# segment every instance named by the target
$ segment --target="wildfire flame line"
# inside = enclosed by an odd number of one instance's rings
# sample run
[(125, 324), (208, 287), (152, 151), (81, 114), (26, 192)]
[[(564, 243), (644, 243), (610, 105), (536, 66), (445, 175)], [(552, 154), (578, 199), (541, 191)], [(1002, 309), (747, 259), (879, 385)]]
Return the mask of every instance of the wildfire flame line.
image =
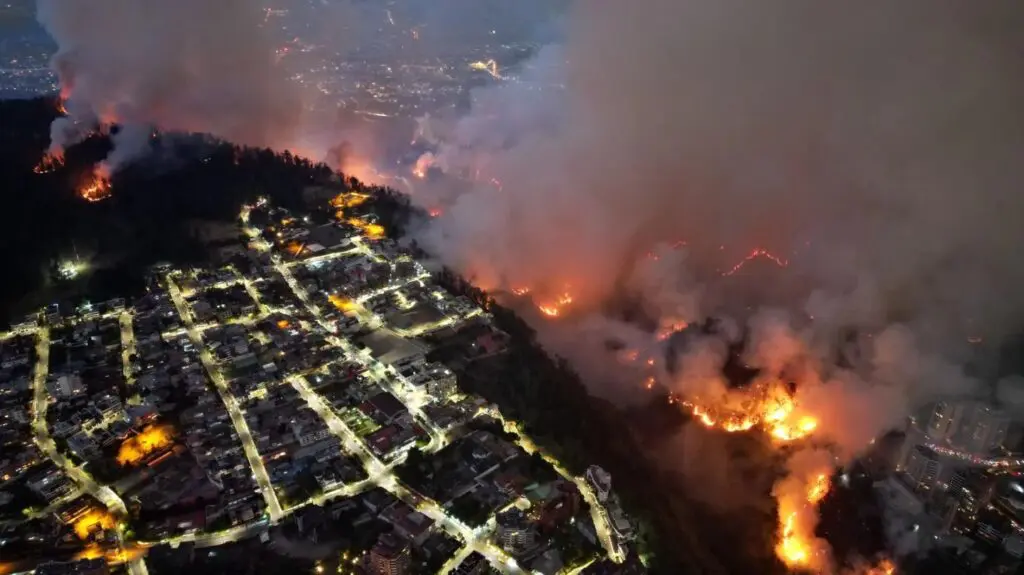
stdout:
[(770, 260), (780, 267), (788, 267), (788, 261), (775, 255), (764, 249), (759, 248), (754, 250), (729, 270), (721, 274), (724, 276), (729, 276), (733, 275), (739, 271), (749, 262), (755, 259), (762, 258)]
[(111, 194), (111, 186), (109, 178), (105, 176), (101, 170), (97, 169), (92, 174), (78, 189), (78, 196), (89, 202), (98, 202), (108, 198)]

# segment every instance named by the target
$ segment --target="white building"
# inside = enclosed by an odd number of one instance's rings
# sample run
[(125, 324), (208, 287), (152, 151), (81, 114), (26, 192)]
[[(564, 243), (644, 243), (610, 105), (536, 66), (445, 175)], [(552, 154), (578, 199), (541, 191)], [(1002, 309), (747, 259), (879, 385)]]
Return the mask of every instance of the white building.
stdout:
[(599, 501), (603, 503), (607, 501), (611, 488), (611, 477), (609, 473), (599, 466), (593, 465), (586, 470), (586, 478), (588, 482), (597, 494)]

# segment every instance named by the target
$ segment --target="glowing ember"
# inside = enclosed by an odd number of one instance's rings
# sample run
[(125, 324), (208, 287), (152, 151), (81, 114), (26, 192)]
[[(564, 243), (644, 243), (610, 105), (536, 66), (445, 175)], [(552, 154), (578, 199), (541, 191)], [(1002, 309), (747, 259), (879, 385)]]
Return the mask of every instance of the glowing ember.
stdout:
[(428, 213), (430, 217), (434, 218), (439, 217), (443, 214), (443, 211), (439, 208), (431, 208)]
[(45, 153), (38, 164), (33, 168), (33, 172), (37, 174), (43, 174), (52, 172), (62, 167), (64, 163), (63, 156), (58, 154)]
[(527, 295), (531, 292), (530, 288), (526, 287), (519, 287), (515, 288), (512, 288), (511, 291), (514, 295), (519, 296), (523, 296)]
[(285, 250), (293, 256), (297, 257), (301, 254), (305, 246), (299, 242), (293, 241), (285, 245)]
[(827, 494), (831, 486), (828, 476), (825, 474), (819, 474), (815, 478), (808, 491), (807, 502), (813, 505), (817, 505)]
[(288, 329), (291, 325), (289, 321), (283, 319), (278, 321), (277, 320), (276, 325), (281, 329)]
[(788, 262), (766, 250), (758, 248), (754, 250), (743, 259), (735, 265), (728, 271), (722, 274), (724, 276), (729, 276), (733, 275), (739, 271), (750, 261), (760, 258), (768, 259), (776, 264), (780, 267), (788, 267)]
[(170, 425), (163, 424), (149, 425), (137, 435), (127, 439), (121, 444), (117, 457), (118, 464), (125, 466), (135, 466), (142, 462), (146, 457), (155, 452), (170, 446), (173, 442), (173, 430)]

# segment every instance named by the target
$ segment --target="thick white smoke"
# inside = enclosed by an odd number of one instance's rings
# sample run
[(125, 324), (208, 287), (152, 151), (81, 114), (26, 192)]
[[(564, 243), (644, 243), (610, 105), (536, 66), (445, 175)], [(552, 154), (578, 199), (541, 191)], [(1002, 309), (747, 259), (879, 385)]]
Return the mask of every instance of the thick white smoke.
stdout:
[[(963, 375), (968, 338), (993, 341), (1024, 324), (1023, 268), (1015, 264), (1018, 246), (1024, 245), (1023, 165), (1016, 157), (1024, 147), (1024, 76), (1018, 64), (1024, 7), (1011, 2), (965, 3), (956, 0), (849, 3), (799, 0), (765, 3), (736, 0), (590, 0), (573, 4), (566, 44), (545, 50), (520, 78), (477, 93), (473, 112), (445, 130), (435, 165), (463, 174), (481, 171), (480, 186), (455, 197), (440, 195), (422, 201), (450, 204), (419, 236), (428, 249), (491, 289), (529, 286), (541, 296), (572, 289), (578, 310), (592, 309), (626, 292), (641, 296), (644, 310), (665, 325), (723, 315), (738, 318), (747, 335), (746, 361), (766, 378), (797, 381), (797, 408), (820, 421), (815, 436), (829, 445), (834, 459), (808, 473), (800, 458), (791, 461), (789, 479), (777, 486), (780, 508), (806, 509), (802, 499), (812, 477), (863, 452), (874, 437), (901, 424), (911, 411), (936, 396), (978, 393), (981, 383)], [(733, 334), (691, 344), (677, 374), (660, 373), (662, 382), (684, 397), (731, 399), (721, 372)], [(594, 363), (578, 328), (613, 333), (614, 321), (590, 321), (552, 328), (551, 345), (571, 357), (589, 355), (581, 370)], [(782, 274), (743, 273), (722, 277), (736, 259), (761, 246), (789, 260)], [(629, 382), (602, 392), (634, 395), (638, 381)], [(811, 530), (816, 520), (811, 507), (797, 522)], [(819, 569), (833, 568), (824, 551)], [(486, 181), (500, 178), (501, 191)]]
[(58, 73), (69, 116), (55, 121), (52, 131), (51, 153), (59, 153), (100, 123), (117, 123), (126, 127), (115, 140), (108, 168), (115, 168), (145, 151), (151, 129), (209, 133), (240, 144), (289, 148), (298, 145), (304, 118), (304, 96), (298, 83), (288, 81), (286, 70), (276, 64), (273, 41), (263, 25), (263, 15), (258, 4), (244, 0), (90, 0), (38, 0), (38, 19), (60, 46), (51, 63)]

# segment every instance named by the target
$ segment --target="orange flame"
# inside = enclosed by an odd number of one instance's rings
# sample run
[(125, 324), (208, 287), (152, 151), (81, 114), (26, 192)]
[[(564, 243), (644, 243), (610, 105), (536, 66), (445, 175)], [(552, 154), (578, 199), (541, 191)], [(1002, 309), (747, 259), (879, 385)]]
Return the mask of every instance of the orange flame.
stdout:
[(97, 508), (92, 508), (83, 515), (74, 521), (73, 528), (76, 534), (80, 539), (84, 540), (88, 539), (91, 533), (97, 529), (106, 530), (112, 529), (116, 523), (115, 519), (110, 513), (105, 510)]
[(338, 210), (353, 208), (361, 205), (367, 202), (370, 198), (369, 194), (354, 192), (343, 192), (332, 198), (330, 205)]
[(790, 568), (806, 567), (810, 563), (812, 551), (810, 546), (805, 539), (796, 532), (797, 513), (789, 513), (781, 526), (780, 539), (776, 549), (777, 556)]
[(381, 225), (367, 222), (364, 220), (357, 218), (350, 218), (345, 220), (345, 222), (361, 231), (366, 236), (371, 239), (378, 239), (383, 238), (386, 234), (385, 228)]
[(33, 172), (37, 174), (43, 174), (52, 172), (63, 166), (64, 162), (63, 154), (57, 153), (51, 153), (47, 152), (42, 157), (39, 163), (33, 168)]
[(328, 297), (329, 300), (339, 311), (346, 312), (356, 309), (356, 305), (352, 300), (333, 294)]
[(103, 169), (97, 168), (78, 190), (78, 195), (85, 200), (91, 202), (99, 202), (111, 196), (111, 186), (109, 178), (106, 176)]
[(139, 464), (150, 454), (170, 446), (173, 442), (173, 430), (171, 426), (166, 424), (149, 425), (137, 435), (127, 439), (121, 444), (117, 457), (117, 462), (123, 466), (134, 466)]
[(813, 433), (818, 427), (818, 420), (810, 415), (798, 414), (796, 402), (782, 383), (777, 381), (772, 383), (760, 383), (741, 390), (731, 390), (728, 394), (709, 404), (698, 398), (682, 402), (690, 411), (697, 420), (707, 427), (720, 429), (730, 433), (747, 431), (758, 426), (762, 427), (772, 439), (779, 443), (785, 443), (805, 438)]
[(754, 250), (743, 259), (726, 272), (721, 275), (725, 276), (729, 276), (733, 275), (739, 271), (749, 262), (755, 259), (762, 258), (770, 260), (780, 267), (787, 267), (788, 263), (786, 260), (779, 257), (764, 249), (759, 248)]
[(555, 302), (544, 304), (539, 304), (538, 308), (541, 313), (549, 317), (553, 318), (561, 316), (563, 309), (573, 303), (573, 298), (568, 291), (559, 296)]

